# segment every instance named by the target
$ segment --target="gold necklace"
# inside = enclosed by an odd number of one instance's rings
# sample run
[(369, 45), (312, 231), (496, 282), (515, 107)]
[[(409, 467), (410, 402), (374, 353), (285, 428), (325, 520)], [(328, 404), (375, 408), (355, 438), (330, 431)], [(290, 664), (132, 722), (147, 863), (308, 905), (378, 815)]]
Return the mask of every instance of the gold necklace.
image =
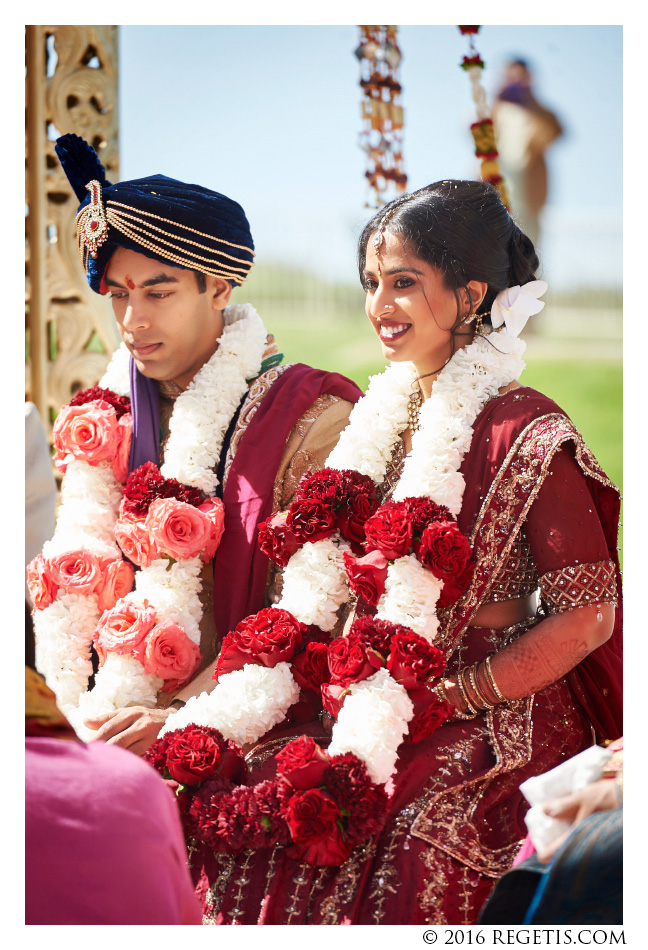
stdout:
[(407, 411), (409, 426), (411, 433), (416, 432), (420, 427), (419, 417), (423, 399), (418, 377), (412, 383), (412, 392), (408, 400), (407, 407)]
[(418, 431), (420, 424), (419, 418), (423, 400), (423, 396), (419, 381), (430, 376), (435, 376), (443, 370), (452, 357), (450, 357), (441, 367), (436, 370), (415, 378), (412, 384), (412, 392), (408, 399), (407, 410), (409, 426), (411, 433)]

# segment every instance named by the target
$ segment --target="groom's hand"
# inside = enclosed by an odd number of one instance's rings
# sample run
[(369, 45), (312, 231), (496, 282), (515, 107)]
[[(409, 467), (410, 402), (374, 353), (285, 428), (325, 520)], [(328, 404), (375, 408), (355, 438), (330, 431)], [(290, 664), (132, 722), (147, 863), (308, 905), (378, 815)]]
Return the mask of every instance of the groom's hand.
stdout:
[(131, 706), (97, 718), (84, 720), (85, 725), (89, 728), (97, 731), (96, 739), (105, 741), (111, 744), (116, 744), (128, 749), (138, 755), (143, 756), (148, 748), (155, 740), (169, 715), (176, 711), (173, 707), (164, 709), (139, 706)]

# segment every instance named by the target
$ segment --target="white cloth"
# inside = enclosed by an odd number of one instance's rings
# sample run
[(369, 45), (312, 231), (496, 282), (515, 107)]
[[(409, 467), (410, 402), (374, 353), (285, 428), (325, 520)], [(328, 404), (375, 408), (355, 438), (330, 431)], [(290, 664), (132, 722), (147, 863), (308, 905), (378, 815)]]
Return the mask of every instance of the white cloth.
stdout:
[(531, 806), (525, 817), (525, 821), (533, 844), (537, 851), (545, 851), (552, 842), (571, 828), (571, 821), (554, 818), (544, 813), (543, 805), (550, 800), (565, 797), (601, 778), (604, 765), (611, 757), (611, 752), (599, 746), (594, 745), (545, 773), (528, 779), (520, 785), (520, 790)]

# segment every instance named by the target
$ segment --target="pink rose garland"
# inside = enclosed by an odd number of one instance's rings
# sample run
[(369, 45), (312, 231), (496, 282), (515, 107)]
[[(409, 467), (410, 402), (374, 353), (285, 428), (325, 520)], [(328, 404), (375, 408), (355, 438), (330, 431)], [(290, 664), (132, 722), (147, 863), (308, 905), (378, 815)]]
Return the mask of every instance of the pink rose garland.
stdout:
[(100, 666), (104, 664), (108, 653), (131, 654), (143, 664), (146, 673), (158, 676), (166, 681), (162, 691), (174, 692), (193, 675), (200, 663), (201, 657), (200, 650), (177, 624), (167, 619), (158, 620), (157, 611), (145, 600), (141, 602), (123, 599), (113, 609), (103, 614), (93, 638), (93, 642), (100, 661)]

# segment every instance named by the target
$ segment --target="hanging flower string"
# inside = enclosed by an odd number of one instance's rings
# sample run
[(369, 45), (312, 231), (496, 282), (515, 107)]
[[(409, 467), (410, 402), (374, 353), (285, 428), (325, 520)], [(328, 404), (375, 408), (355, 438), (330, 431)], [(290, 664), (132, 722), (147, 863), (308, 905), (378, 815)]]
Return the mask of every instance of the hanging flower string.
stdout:
[(360, 85), (363, 91), (362, 114), (363, 124), (360, 139), (361, 147), (367, 156), (368, 167), (365, 173), (372, 195), (366, 207), (380, 207), (393, 197), (392, 190), (398, 195), (405, 191), (407, 184), (402, 152), (403, 108), (401, 102), (402, 89), (398, 76), (401, 53), (397, 44), (397, 26), (360, 26), (361, 40), (355, 52), (361, 67)]
[(471, 82), (472, 94), (477, 110), (477, 120), (470, 126), (475, 146), (475, 154), (481, 161), (481, 178), (495, 187), (507, 209), (510, 205), (507, 190), (499, 165), (498, 158), (499, 154), (496, 146), (494, 126), (486, 100), (486, 93), (481, 81), (485, 64), (476, 49), (474, 39), (480, 28), (479, 26), (459, 26), (460, 33), (468, 37), (469, 55), (464, 57), (460, 65), (467, 73)]

